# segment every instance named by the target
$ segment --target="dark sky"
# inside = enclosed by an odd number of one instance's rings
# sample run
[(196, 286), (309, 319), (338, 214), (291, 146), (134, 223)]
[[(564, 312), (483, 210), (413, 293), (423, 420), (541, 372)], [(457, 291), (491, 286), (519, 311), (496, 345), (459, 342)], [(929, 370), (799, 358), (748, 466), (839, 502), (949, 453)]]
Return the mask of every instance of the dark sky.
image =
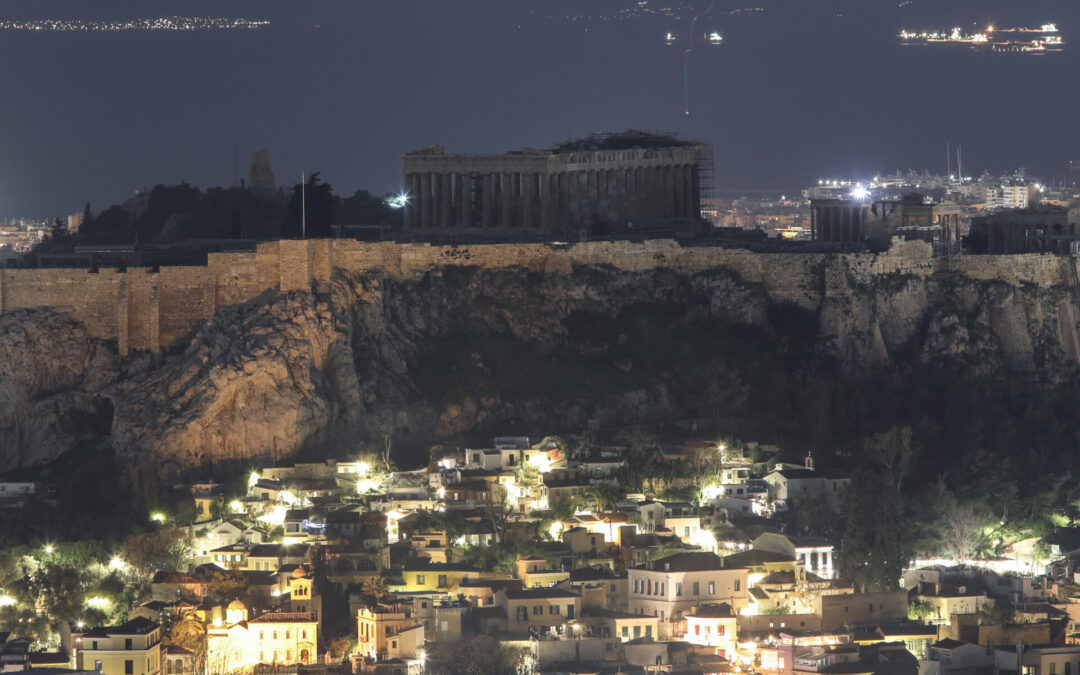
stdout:
[[(1059, 177), (1066, 158), (1080, 154), (1075, 78), (1080, 64), (1080, 3), (1068, 0), (917, 0), (902, 7), (896, 0), (720, 0), (700, 27), (724, 34), (723, 47), (699, 46), (690, 57), (691, 116), (683, 115), (682, 55), (687, 25), (654, 16), (619, 22), (565, 20), (568, 15), (602, 17), (638, 3), (632, 0), (119, 0), (5, 0), (0, 19), (56, 18), (117, 19), (180, 14), (268, 18), (273, 25), (258, 32), (144, 33), (0, 33), (0, 216), (51, 216), (124, 200), (138, 188), (185, 179), (202, 187), (232, 183), (236, 146), (243, 176), (253, 150), (268, 148), (280, 183), (318, 169), (340, 194), (363, 188), (381, 192), (400, 188), (400, 152), (440, 142), (451, 152), (499, 152), (524, 146), (545, 147), (571, 136), (630, 127), (675, 131), (713, 144), (718, 188), (797, 188), (823, 175), (867, 175), (900, 167), (944, 169), (945, 142), (963, 143), (966, 172), (1010, 169), (1022, 164), (1049, 181)], [(1060, 54), (1039, 57), (899, 46), (894, 35), (899, 30), (988, 23), (1034, 25), (1054, 20), (1075, 43)], [(679, 45), (666, 46), (662, 37), (669, 30), (684, 32)], [(756, 6), (765, 12), (731, 15), (733, 9)], [(704, 11), (709, 0), (686, 2)]]

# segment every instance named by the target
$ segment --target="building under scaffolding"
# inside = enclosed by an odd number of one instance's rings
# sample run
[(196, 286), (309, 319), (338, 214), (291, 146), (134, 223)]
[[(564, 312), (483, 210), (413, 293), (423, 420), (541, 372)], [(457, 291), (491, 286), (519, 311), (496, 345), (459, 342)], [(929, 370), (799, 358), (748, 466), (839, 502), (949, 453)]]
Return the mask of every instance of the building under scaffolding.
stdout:
[(712, 155), (709, 146), (665, 133), (630, 131), (599, 134), (561, 143), (548, 150), (529, 149), (498, 155), (446, 155), (442, 146), (435, 146), (402, 155), (408, 197), (405, 208), (405, 229), (430, 239), (472, 234), (513, 237), (547, 235), (572, 236), (665, 233), (699, 226), (701, 219), (701, 204), (711, 185)]

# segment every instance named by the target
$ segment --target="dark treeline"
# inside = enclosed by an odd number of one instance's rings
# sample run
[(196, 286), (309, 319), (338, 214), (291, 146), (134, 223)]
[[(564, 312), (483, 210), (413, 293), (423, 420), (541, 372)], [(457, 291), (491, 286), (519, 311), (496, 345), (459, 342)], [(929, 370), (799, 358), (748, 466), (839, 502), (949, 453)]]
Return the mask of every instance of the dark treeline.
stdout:
[(83, 223), (77, 233), (69, 235), (60, 222), (49, 240), (34, 250), (38, 253), (68, 251), (77, 245), (164, 243), (196, 239), (233, 239), (266, 240), (301, 237), (301, 203), (306, 200), (306, 237), (330, 237), (332, 224), (400, 226), (402, 213), (388, 205), (385, 198), (360, 189), (350, 196), (335, 195), (331, 185), (321, 180), (317, 172), (306, 180), (304, 195), (299, 184), (273, 191), (261, 191), (240, 187), (201, 189), (186, 183), (175, 185), (159, 185), (121, 204), (111, 206), (95, 214), (88, 202), (83, 211)]

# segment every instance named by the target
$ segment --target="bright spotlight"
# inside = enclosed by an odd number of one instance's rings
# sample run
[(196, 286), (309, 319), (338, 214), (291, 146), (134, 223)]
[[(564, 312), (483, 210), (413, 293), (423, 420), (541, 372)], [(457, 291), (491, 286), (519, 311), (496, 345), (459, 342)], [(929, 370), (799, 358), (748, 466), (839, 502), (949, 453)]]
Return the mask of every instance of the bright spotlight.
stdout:
[(869, 196), (869, 192), (866, 188), (860, 187), (855, 187), (848, 195), (853, 199), (859, 201), (865, 200)]

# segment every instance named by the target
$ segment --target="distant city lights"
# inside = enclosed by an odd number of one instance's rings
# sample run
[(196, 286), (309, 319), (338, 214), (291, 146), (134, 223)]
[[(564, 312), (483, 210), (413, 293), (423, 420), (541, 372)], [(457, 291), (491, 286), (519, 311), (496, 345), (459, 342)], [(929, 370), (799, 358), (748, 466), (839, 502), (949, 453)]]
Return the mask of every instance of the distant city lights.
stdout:
[(169, 17), (131, 19), (122, 21), (111, 21), (56, 19), (42, 19), (23, 21), (12, 20), (0, 21), (0, 30), (38, 32), (107, 32), (130, 31), (195, 31), (218, 30), (255, 30), (270, 25), (270, 20), (216, 17), (189, 17), (173, 16)]

